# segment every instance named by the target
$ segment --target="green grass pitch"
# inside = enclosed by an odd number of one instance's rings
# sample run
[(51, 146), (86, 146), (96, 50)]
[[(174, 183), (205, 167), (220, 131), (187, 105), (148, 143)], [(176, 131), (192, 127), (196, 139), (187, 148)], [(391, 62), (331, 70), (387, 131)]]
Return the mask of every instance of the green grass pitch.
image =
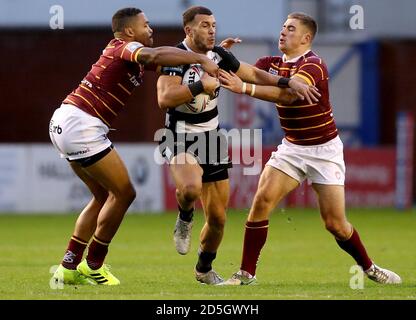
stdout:
[[(261, 254), (257, 272), (258, 284), (253, 286), (229, 287), (200, 285), (194, 278), (193, 268), (196, 262), (199, 232), (203, 222), (202, 212), (196, 213), (191, 253), (183, 257), (175, 252), (172, 237), (176, 213), (154, 214), (128, 214), (122, 224), (110, 247), (106, 262), (111, 265), (114, 273), (122, 281), (119, 287), (106, 287), (66, 286), (62, 289), (51, 289), (49, 283), (51, 266), (59, 264), (72, 231), (77, 215), (0, 215), (0, 300), (41, 299), (82, 299), (190, 300), (256, 300), (349, 299), (353, 300), (370, 299), (416, 299), (416, 216), (414, 212), (397, 212), (393, 210), (349, 210), (348, 217), (358, 231), (370, 255), (378, 265), (391, 269), (401, 275), (404, 284), (392, 286), (383, 286), (364, 279), (364, 289), (350, 289), (350, 268), (354, 263), (353, 259), (339, 248), (331, 235), (324, 229), (317, 210), (286, 209), (277, 211), (271, 216), (268, 240)], [(229, 211), (223, 242), (213, 266), (225, 279), (238, 269), (241, 257), (244, 224), (248, 210)]]

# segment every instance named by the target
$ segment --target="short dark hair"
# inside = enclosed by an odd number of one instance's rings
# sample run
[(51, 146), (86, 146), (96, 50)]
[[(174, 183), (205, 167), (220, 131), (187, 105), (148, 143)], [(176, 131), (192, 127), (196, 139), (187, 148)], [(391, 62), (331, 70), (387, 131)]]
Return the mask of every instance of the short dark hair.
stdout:
[(211, 15), (213, 14), (211, 10), (205, 7), (201, 6), (193, 6), (189, 8), (183, 13), (183, 26), (186, 26), (189, 22), (193, 21), (196, 15), (198, 14), (207, 15)]
[(307, 27), (307, 28), (312, 34), (312, 39), (313, 39), (318, 31), (318, 26), (315, 20), (310, 16), (304, 13), (300, 12), (292, 12), (294, 13), (290, 13), (288, 16), (289, 19), (296, 19), (300, 21), (301, 21), (302, 24)]
[(142, 12), (143, 11), (137, 8), (124, 8), (119, 10), (113, 15), (112, 20), (112, 29), (113, 33), (115, 32), (119, 32), (123, 31), (123, 30), (129, 22), (130, 18), (134, 17)]

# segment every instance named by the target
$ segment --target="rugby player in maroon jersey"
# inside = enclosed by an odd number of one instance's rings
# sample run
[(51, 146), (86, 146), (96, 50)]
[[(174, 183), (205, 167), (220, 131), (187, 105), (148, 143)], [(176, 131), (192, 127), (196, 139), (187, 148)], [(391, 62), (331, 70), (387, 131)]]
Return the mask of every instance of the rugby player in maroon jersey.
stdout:
[(312, 103), (299, 99), (288, 89), (243, 83), (235, 74), (221, 72), (220, 77), (223, 86), (237, 93), (244, 93), (266, 101), (275, 102), (282, 128), (285, 134), (283, 141), (272, 154), (261, 175), (258, 187), (246, 224), (242, 258), (240, 270), (223, 284), (230, 285), (247, 285), (255, 282), (256, 268), (260, 253), (266, 241), (268, 230), (270, 213), (286, 195), (297, 187), (306, 179), (312, 183), (312, 187), (317, 194), (320, 213), (326, 228), (335, 238), (339, 246), (353, 257), (369, 278), (379, 283), (395, 284), (401, 282), (401, 278), (392, 271), (378, 267), (369, 257), (358, 233), (346, 218), (344, 190), (345, 170), (343, 155), (343, 145), (338, 134), (329, 98), (328, 73), (325, 63), (310, 49), (317, 30), (317, 25), (313, 18), (303, 13), (291, 13), (280, 32), (279, 49), (285, 54), (281, 57), (276, 56), (260, 58), (255, 66), (271, 73), (287, 77), (295, 78), (318, 89), (321, 96), (318, 102)]
[[(56, 109), (50, 122), (49, 132), (52, 142), (63, 158), (67, 159), (71, 167), (92, 193), (92, 199), (83, 210), (76, 222), (74, 230), (63, 259), (53, 276), (52, 281), (68, 284), (92, 284), (117, 285), (121, 282), (110, 271), (104, 260), (108, 251), (108, 247), (118, 228), (128, 208), (135, 198), (136, 193), (123, 162), (107, 136), (113, 121), (124, 107), (134, 88), (140, 85), (145, 69), (155, 70), (157, 66), (173, 66), (188, 63), (199, 63), (207, 73), (216, 76), (218, 72), (218, 66), (204, 55), (189, 52), (172, 47), (151, 48), (153, 42), (152, 33), (147, 16), (138, 8), (125, 8), (116, 12), (111, 20), (114, 37), (104, 49), (101, 56), (75, 90), (67, 96), (60, 107)], [(83, 254), (89, 242), (87, 258), (82, 261)]]

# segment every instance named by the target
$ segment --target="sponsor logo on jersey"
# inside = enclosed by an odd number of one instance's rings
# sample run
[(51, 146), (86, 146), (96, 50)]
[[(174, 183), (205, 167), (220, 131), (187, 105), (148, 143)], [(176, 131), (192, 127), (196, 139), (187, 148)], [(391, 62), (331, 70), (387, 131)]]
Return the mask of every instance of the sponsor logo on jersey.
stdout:
[(130, 82), (136, 87), (140, 85), (140, 80), (139, 82), (134, 74), (133, 76), (129, 78)]
[(197, 74), (199, 77), (199, 71), (197, 67), (193, 66), (192, 67), (189, 73), (189, 75), (188, 84), (192, 84), (195, 82), (195, 78)]
[(127, 50), (133, 53), (135, 50), (143, 46), (141, 43), (137, 42), (131, 42), (127, 44), (126, 47)]
[(84, 79), (80, 82), (83, 84), (89, 87), (90, 88), (94, 87), (92, 85), (88, 80)]

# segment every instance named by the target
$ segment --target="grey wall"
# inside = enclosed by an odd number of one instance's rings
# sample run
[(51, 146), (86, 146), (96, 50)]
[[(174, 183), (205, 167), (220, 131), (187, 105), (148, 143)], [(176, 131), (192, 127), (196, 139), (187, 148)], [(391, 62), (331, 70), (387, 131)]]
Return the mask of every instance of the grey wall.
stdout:
[[(416, 20), (414, 14), (416, 10), (416, 0), (288, 0), (286, 7), (288, 11), (305, 11), (318, 19), (322, 30), (331, 34), (335, 35), (336, 40), (345, 39), (359, 40), (359, 38), (378, 37), (394, 36), (395, 37), (416, 37)], [(359, 5), (363, 8), (364, 16), (364, 28), (361, 30), (350, 30), (349, 23), (354, 14), (349, 13), (352, 5)]]
[(344, 20), (348, 22), (352, 15), (348, 12), (351, 5), (356, 4), (363, 6), (365, 26), (364, 30), (347, 30), (343, 33), (336, 28), (332, 28), (332, 32), (336, 32), (345, 38), (349, 38), (381, 36), (400, 36), (405, 37), (416, 36), (416, 20), (414, 16), (416, 9), (416, 1), (412, 0), (269, 0), (199, 0), (113, 0), (109, 1), (103, 0), (0, 0), (0, 26), (38, 26), (49, 27), (49, 21), (52, 15), (49, 11), (52, 5), (61, 5), (64, 9), (65, 26), (74, 26), (109, 25), (113, 12), (122, 7), (137, 6), (144, 10), (152, 25), (181, 25), (181, 12), (190, 5), (198, 4), (207, 6), (215, 13), (218, 23), (218, 36), (238, 35), (242, 37), (260, 39), (272, 39), (276, 37), (281, 25), (289, 11), (304, 11), (319, 19), (333, 20), (336, 16), (336, 21)]
[(225, 0), (195, 1), (173, 0), (113, 0), (109, 1), (97, 0), (0, 0), (0, 26), (39, 26), (48, 28), (51, 17), (50, 8), (54, 5), (61, 5), (64, 10), (64, 18), (65, 26), (73, 26), (110, 25), (112, 13), (120, 8), (132, 6), (141, 8), (146, 14), (152, 25), (165, 25), (174, 26), (181, 25), (182, 21), (181, 15), (185, 8), (195, 4), (207, 6), (213, 11), (218, 22), (218, 36), (232, 35), (244, 37), (269, 38), (274, 36), (282, 22), (285, 0), (261, 0), (261, 6), (257, 5), (251, 0)]

